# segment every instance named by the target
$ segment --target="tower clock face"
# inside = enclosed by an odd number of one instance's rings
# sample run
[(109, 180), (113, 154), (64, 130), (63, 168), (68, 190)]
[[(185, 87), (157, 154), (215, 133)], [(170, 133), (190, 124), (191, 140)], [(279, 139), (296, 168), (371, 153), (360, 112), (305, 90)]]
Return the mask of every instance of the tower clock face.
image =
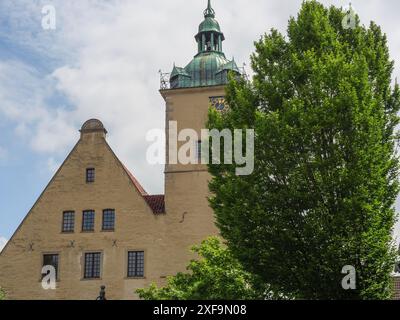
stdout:
[(216, 109), (216, 110), (221, 112), (226, 110), (227, 108), (227, 104), (224, 96), (220, 96), (218, 97), (210, 97), (210, 102), (212, 107)]

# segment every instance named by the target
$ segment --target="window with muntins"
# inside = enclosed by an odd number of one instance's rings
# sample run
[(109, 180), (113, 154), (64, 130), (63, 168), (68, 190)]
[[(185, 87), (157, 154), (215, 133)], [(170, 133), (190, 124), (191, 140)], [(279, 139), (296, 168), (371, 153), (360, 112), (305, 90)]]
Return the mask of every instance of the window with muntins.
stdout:
[(101, 253), (99, 252), (94, 252), (90, 253), (85, 253), (85, 259), (84, 278), (87, 279), (96, 279), (100, 278), (101, 272)]
[(94, 183), (95, 181), (95, 169), (93, 168), (90, 168), (86, 169), (86, 182), (89, 183)]
[[(43, 267), (46, 266), (53, 266), (55, 269), (56, 275), (56, 279), (58, 279), (58, 271), (59, 255), (57, 254), (44, 254), (43, 257)], [(46, 275), (47, 274), (42, 274), (42, 277), (45, 277)]]
[(95, 217), (95, 211), (93, 210), (85, 210), (87, 211), (83, 211), (82, 224), (82, 231), (88, 232), (89, 231), (94, 231)]
[(201, 164), (202, 156), (202, 141), (200, 140), (196, 142), (196, 157), (197, 163)]
[(66, 233), (70, 232), (74, 232), (75, 213), (74, 211), (66, 211), (64, 212), (63, 213), (62, 232), (66, 232)]
[(103, 210), (103, 217), (102, 230), (105, 231), (113, 231), (115, 228), (115, 210), (113, 209), (105, 209), (107, 210)]
[(144, 277), (144, 252), (142, 251), (129, 251), (128, 254), (128, 272), (127, 276), (130, 277)]

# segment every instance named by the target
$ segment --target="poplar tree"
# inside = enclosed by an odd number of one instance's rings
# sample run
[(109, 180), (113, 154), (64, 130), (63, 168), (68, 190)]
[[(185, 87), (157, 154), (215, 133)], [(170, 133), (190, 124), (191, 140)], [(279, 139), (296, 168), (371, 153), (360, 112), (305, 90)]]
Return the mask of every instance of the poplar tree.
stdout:
[[(289, 19), (286, 37), (276, 30), (272, 30), (255, 43), (255, 53), (250, 57), (254, 74), (251, 82), (232, 78), (227, 89), (228, 112), (209, 111), (209, 129), (255, 129), (255, 168), (253, 174), (246, 176), (236, 176), (235, 165), (208, 165), (211, 175), (210, 190), (213, 194), (210, 202), (215, 214), (218, 226), (230, 250), (246, 269), (270, 285), (273, 291), (289, 298), (306, 299), (387, 299), (392, 297), (391, 275), (396, 255), (392, 240), (392, 234), (396, 217), (394, 205), (399, 189), (398, 181), (399, 165), (395, 151), (397, 139), (395, 128), (398, 123), (399, 89), (392, 79), (393, 62), (390, 58), (386, 37), (379, 26), (372, 22), (367, 26), (361, 25), (359, 19), (336, 7), (328, 8), (316, 1), (304, 1), (297, 17)], [(343, 266), (353, 266), (356, 272), (356, 289), (343, 290)]]

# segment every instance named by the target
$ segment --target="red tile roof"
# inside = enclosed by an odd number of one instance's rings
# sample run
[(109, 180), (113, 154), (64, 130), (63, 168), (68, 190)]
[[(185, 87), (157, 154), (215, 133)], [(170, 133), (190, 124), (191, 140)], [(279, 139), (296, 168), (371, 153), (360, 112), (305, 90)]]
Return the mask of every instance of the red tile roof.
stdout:
[(396, 277), (394, 277), (394, 291), (395, 295), (394, 296), (394, 300), (400, 300), (400, 277), (398, 276)]
[(122, 161), (121, 163), (126, 172), (130, 178), (135, 187), (142, 196), (148, 195), (144, 188), (141, 185), (131, 172), (127, 169), (125, 165), (122, 164)]
[(165, 199), (164, 195), (148, 195), (143, 197), (145, 199), (147, 203), (153, 211), (154, 214), (160, 214), (165, 213)]
[(165, 204), (164, 195), (148, 195), (148, 194), (135, 177), (115, 154), (111, 148), (106, 142), (106, 144), (110, 151), (114, 156), (117, 161), (121, 164), (124, 170), (127, 174), (133, 184), (135, 188), (142, 197), (153, 212), (153, 214), (160, 214), (165, 213)]
[(121, 163), (122, 165), (132, 182), (135, 187), (144, 199), (148, 205), (152, 210), (154, 214), (160, 214), (165, 213), (165, 199), (164, 195), (149, 195), (130, 171)]

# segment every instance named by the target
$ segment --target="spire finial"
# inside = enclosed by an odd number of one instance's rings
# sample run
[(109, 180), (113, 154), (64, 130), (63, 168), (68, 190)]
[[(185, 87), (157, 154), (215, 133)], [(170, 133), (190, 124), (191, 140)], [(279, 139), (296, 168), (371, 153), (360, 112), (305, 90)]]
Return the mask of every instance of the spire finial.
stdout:
[(211, 5), (211, 0), (208, 0), (208, 4), (207, 8), (204, 12), (204, 16), (206, 17), (210, 17), (214, 18), (215, 16), (215, 12)]

